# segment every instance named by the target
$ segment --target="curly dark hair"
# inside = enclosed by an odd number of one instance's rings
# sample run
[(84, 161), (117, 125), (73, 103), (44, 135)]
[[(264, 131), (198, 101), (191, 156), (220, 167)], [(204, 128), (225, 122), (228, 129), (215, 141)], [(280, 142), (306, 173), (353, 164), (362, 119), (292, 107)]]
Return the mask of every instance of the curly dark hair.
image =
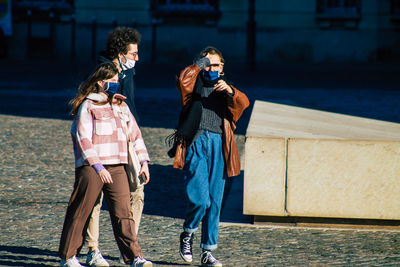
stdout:
[(125, 54), (128, 52), (127, 48), (129, 44), (139, 44), (141, 39), (141, 34), (135, 29), (127, 27), (116, 27), (113, 31), (109, 33), (107, 40), (106, 51), (107, 56), (111, 59), (117, 58), (119, 53)]

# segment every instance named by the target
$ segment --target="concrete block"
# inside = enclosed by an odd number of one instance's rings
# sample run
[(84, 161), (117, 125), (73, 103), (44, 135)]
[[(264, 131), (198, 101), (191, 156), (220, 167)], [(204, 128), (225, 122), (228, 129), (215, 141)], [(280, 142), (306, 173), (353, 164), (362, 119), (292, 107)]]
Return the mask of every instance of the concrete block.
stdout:
[(246, 136), (251, 137), (280, 138), (296, 138), (319, 139), (358, 140), (387, 140), (400, 141), (400, 124), (334, 113), (309, 109), (286, 105), (271, 103), (263, 101), (255, 101), (254, 107), (246, 134)]
[(343, 218), (386, 219), (400, 219), (400, 141), (324, 140), (312, 139), (288, 139), (287, 193), (287, 211), (290, 216), (332, 217)]
[(279, 216), (285, 216), (284, 208), (285, 204), (285, 182), (286, 160), (286, 143), (285, 139), (271, 138), (267, 139), (254, 137), (250, 137), (246, 139), (245, 150), (245, 154), (244, 189), (244, 205), (243, 210), (244, 214), (270, 215)]
[(246, 135), (244, 177), (244, 214), (264, 216), (288, 216), (400, 220), (400, 149), (400, 124), (277, 104), (259, 101), (255, 101)]

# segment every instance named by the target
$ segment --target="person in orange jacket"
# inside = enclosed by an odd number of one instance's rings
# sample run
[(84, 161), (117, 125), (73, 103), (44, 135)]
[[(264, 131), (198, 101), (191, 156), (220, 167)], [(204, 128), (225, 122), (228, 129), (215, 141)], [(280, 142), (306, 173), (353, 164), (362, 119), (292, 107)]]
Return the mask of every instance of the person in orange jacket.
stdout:
[(249, 107), (249, 101), (245, 94), (236, 89), (225, 77), (223, 72), (224, 64), (224, 59), (221, 52), (215, 47), (206, 47), (192, 65), (188, 66), (181, 73), (177, 85), (181, 95), (182, 110), (180, 115), (178, 128), (174, 134), (169, 137), (173, 146), (169, 153), (170, 157), (175, 157), (174, 167), (184, 170), (185, 197), (187, 202), (187, 211), (183, 227), (183, 231), (180, 236), (180, 254), (185, 262), (192, 262), (192, 249), (194, 233), (198, 228), (200, 222), (202, 222), (201, 248), (203, 249), (201, 256), (202, 266), (223, 266), (220, 262), (212, 256), (211, 251), (217, 248), (218, 232), (220, 213), (225, 181), (225, 177), (232, 177), (240, 174), (240, 160), (233, 133), (236, 127), (235, 123), (239, 119), (245, 108)]

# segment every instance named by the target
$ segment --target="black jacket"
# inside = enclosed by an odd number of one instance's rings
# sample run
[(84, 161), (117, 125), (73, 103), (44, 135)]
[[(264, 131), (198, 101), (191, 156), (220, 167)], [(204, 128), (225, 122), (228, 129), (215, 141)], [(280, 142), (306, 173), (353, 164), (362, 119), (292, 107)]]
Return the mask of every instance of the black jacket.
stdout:
[[(138, 124), (139, 124), (139, 117), (136, 110), (135, 105), (135, 91), (136, 89), (134, 77), (136, 73), (134, 68), (120, 72), (119, 75), (120, 91), (118, 92), (128, 98), (125, 101), (129, 108), (131, 112), (134, 116)], [(98, 60), (100, 62), (98, 63), (111, 62), (111, 61), (106, 55), (104, 51), (100, 52)]]

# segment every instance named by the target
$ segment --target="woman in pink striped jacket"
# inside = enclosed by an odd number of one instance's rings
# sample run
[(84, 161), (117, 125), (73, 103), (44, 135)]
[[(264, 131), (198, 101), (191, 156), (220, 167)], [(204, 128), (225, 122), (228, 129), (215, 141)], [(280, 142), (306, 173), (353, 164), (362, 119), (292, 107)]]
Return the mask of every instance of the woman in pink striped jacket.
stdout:
[(75, 161), (75, 179), (74, 188), (68, 205), (60, 242), (59, 253), (61, 260), (61, 266), (81, 266), (76, 256), (82, 246), (86, 223), (91, 213), (95, 203), (101, 191), (104, 193), (109, 209), (114, 235), (124, 261), (135, 266), (152, 266), (151, 262), (144, 259), (135, 232), (135, 226), (130, 207), (130, 194), (127, 174), (124, 167), (128, 163), (127, 142), (128, 138), (134, 142), (136, 152), (141, 163), (140, 173), (147, 183), (150, 178), (148, 166), (149, 157), (139, 128), (133, 116), (128, 107), (123, 101), (125, 97), (116, 93), (119, 87), (118, 78), (118, 71), (113, 63), (101, 63), (87, 80), (80, 85), (78, 95), (71, 101), (72, 109), (71, 114), (75, 116), (71, 131), (74, 149)]

